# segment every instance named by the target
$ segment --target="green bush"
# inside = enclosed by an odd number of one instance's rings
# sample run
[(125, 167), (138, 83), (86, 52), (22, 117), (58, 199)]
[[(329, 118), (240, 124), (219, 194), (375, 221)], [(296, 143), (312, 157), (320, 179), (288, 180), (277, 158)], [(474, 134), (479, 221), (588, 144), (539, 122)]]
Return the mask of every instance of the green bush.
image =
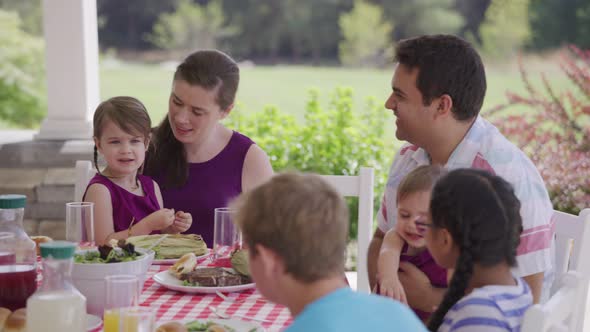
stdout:
[[(385, 183), (389, 164), (394, 151), (394, 144), (384, 139), (385, 127), (388, 113), (373, 99), (369, 99), (365, 109), (359, 112), (353, 110), (353, 97), (351, 89), (339, 88), (334, 93), (328, 108), (321, 107), (318, 92), (311, 89), (302, 123), (297, 122), (294, 117), (280, 112), (276, 107), (267, 107), (264, 111), (248, 116), (242, 115), (237, 109), (229, 119), (229, 126), (252, 138), (268, 154), (275, 171), (294, 170), (321, 174), (344, 175), (358, 175), (361, 166), (373, 167), (375, 171), (375, 208), (377, 208)], [(351, 224), (350, 235), (355, 239), (357, 231), (357, 199), (350, 199)]]
[(27, 127), (33, 127), (39, 124), (43, 118), (45, 109), (44, 86), (45, 81), (44, 72), (43, 44), (41, 39), (23, 31), (21, 27), (21, 20), (16, 12), (9, 12), (0, 10), (0, 66), (0, 119), (12, 125)]
[(223, 27), (225, 18), (222, 9), (221, 2), (218, 0), (211, 1), (206, 5), (201, 6), (189, 0), (180, 0), (175, 12), (161, 14), (153, 28), (153, 32), (145, 38), (159, 48), (170, 50), (191, 51), (197, 49), (212, 49), (217, 47), (217, 39), (231, 32), (231, 28)]

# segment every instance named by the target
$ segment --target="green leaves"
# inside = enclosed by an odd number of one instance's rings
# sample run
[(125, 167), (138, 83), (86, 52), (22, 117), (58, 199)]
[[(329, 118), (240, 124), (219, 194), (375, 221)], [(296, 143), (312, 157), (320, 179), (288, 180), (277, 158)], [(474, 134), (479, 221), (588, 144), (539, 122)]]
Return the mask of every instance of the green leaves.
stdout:
[(0, 11), (0, 60), (0, 119), (17, 126), (32, 127), (39, 124), (45, 114), (44, 87), (45, 82), (44, 69), (43, 44), (41, 38), (28, 34), (22, 30), (20, 17), (14, 12)]
[(392, 24), (384, 19), (382, 9), (377, 5), (372, 4), (364, 0), (356, 0), (353, 9), (348, 13), (343, 13), (339, 19), (339, 25), (344, 39), (339, 43), (339, 53), (340, 61), (346, 65), (370, 65), (378, 62), (382, 62), (391, 55), (391, 47), (390, 36), (393, 29)]
[[(347, 88), (338, 88), (332, 93), (328, 108), (321, 107), (319, 93), (315, 90), (310, 90), (302, 123), (297, 122), (294, 117), (281, 112), (275, 107), (267, 107), (264, 111), (245, 117), (238, 110), (231, 113), (228, 125), (253, 139), (268, 155), (275, 171), (294, 170), (335, 175), (358, 175), (361, 166), (374, 167), (376, 172), (375, 187), (375, 198), (379, 199), (386, 180), (388, 164), (394, 152), (393, 142), (386, 141), (384, 137), (385, 127), (387, 123), (387, 112), (372, 99), (367, 100), (366, 107), (362, 110), (354, 110), (353, 91)], [(356, 225), (357, 207), (356, 200), (351, 200), (349, 206), (351, 210), (351, 236), (356, 236)]]

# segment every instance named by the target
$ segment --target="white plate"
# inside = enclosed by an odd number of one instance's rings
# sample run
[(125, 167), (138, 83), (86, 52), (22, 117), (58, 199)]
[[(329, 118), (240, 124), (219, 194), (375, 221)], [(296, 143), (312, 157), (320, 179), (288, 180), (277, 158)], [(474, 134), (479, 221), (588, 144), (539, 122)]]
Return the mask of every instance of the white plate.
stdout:
[(102, 323), (102, 319), (99, 317), (94, 315), (88, 314), (86, 316), (87, 327), (87, 331), (91, 331), (99, 327)]
[[(237, 319), (219, 319), (215, 318), (207, 319), (185, 319), (179, 320), (177, 321), (185, 325), (191, 322), (198, 321), (202, 323), (210, 322), (214, 322), (221, 325), (225, 325), (231, 328), (235, 329), (236, 332), (251, 332), (249, 331), (258, 332), (265, 332), (266, 330), (265, 328), (257, 323), (245, 321)], [(159, 326), (163, 324), (158, 324)]]
[[(154, 259), (152, 262), (152, 264), (161, 265), (172, 265), (180, 258), (172, 258), (170, 259)], [(207, 249), (207, 252), (201, 255), (197, 256), (196, 256), (198, 260), (208, 257), (210, 254), (210, 249)]]
[(225, 292), (236, 292), (255, 288), (255, 283), (251, 283), (247, 284), (232, 286), (216, 287), (192, 286), (185, 286), (182, 281), (178, 279), (166, 270), (158, 273), (153, 276), (153, 280), (157, 283), (169, 289), (183, 292), (192, 293), (215, 293), (216, 291)]

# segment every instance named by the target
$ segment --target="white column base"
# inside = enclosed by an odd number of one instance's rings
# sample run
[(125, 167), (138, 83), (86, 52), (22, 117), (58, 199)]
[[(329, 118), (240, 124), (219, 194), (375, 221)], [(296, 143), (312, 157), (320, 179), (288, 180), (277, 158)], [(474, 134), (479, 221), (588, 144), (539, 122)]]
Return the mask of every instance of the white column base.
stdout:
[(65, 140), (80, 139), (87, 140), (92, 138), (92, 124), (90, 121), (75, 119), (77, 120), (59, 120), (46, 118), (41, 125), (39, 133), (34, 136), (35, 140)]

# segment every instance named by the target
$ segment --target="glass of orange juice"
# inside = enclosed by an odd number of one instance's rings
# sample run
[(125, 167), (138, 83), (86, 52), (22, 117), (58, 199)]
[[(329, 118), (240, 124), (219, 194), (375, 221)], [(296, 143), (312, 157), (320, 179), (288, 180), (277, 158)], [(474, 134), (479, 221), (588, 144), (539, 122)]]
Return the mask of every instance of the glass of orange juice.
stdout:
[(120, 309), (118, 308), (114, 308), (116, 309), (108, 309), (104, 311), (103, 322), (103, 326), (104, 332), (119, 332), (119, 320), (120, 312), (119, 314)]
[(105, 309), (103, 318), (104, 332), (119, 332), (120, 319), (119, 321), (120, 312), (119, 308), (128, 307), (133, 307), (139, 304), (140, 284), (136, 275), (111, 275), (105, 277), (106, 294), (105, 299)]
[(119, 332), (153, 332), (155, 329), (155, 318), (156, 314), (154, 309), (149, 307), (129, 307), (125, 308), (121, 308), (119, 311)]

